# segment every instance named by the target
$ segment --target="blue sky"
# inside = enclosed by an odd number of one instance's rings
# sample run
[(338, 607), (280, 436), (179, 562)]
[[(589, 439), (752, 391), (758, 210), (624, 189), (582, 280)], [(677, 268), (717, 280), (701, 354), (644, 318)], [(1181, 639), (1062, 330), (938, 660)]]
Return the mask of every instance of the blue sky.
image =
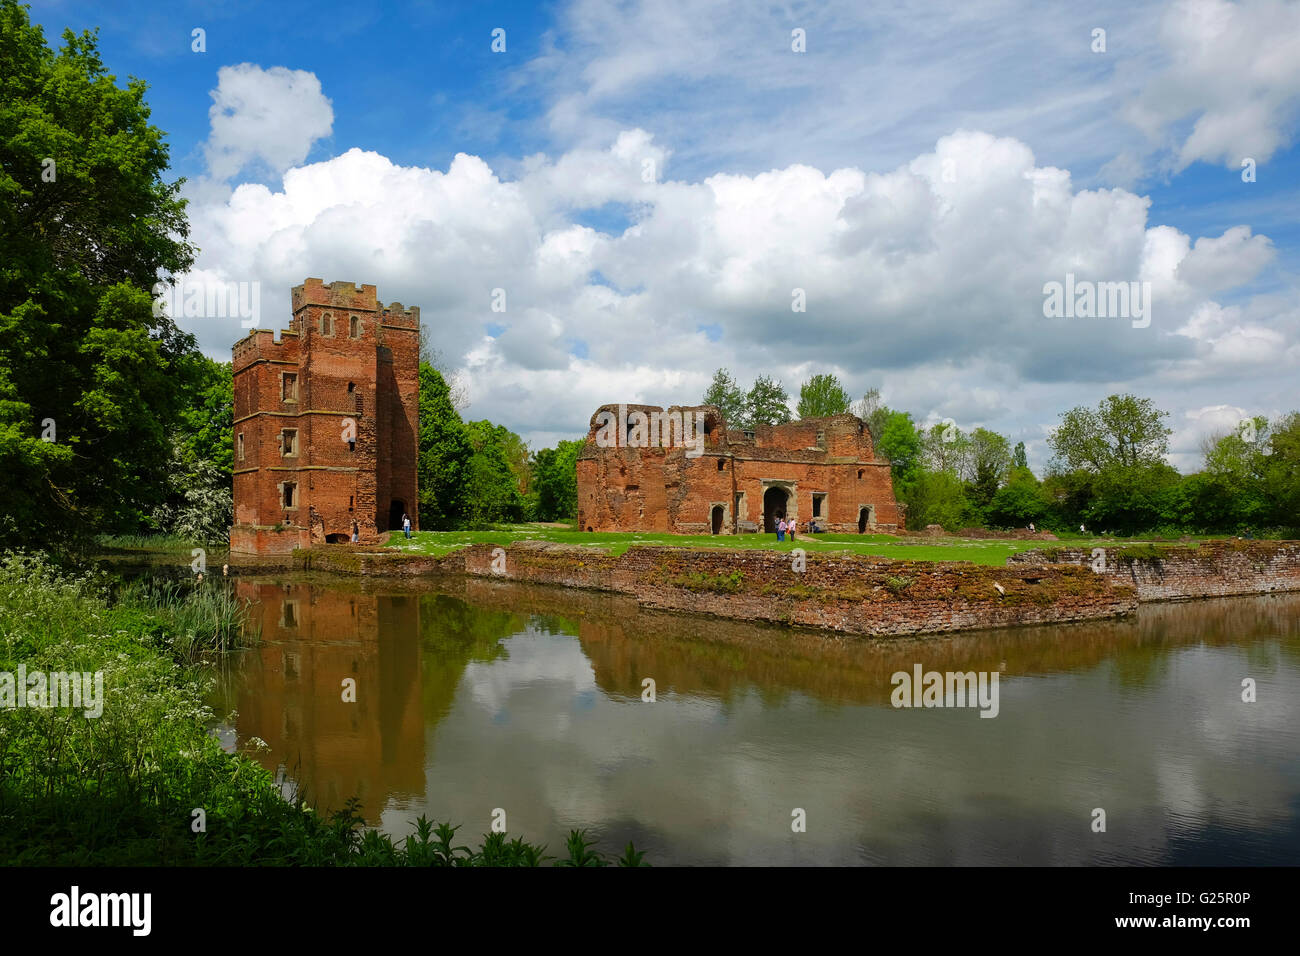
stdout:
[[(466, 414), (504, 422), (538, 446), (581, 433), (592, 410), (604, 401), (694, 402), (720, 364), (746, 382), (774, 373), (792, 390), (811, 373), (833, 369), (856, 393), (874, 385), (921, 420), (994, 427), (1028, 444), (1033, 464), (1045, 463), (1045, 435), (1061, 411), (1123, 390), (1151, 396), (1171, 412), (1176, 465), (1195, 467), (1200, 440), (1247, 414), (1277, 415), (1300, 405), (1294, 375), (1300, 353), (1297, 107), (1300, 103), (1300, 14), (1296, 1), (1264, 0), (1073, 4), (978, 1), (948, 9), (928, 3), (791, 3), (779, 8), (716, 0), (332, 4), (34, 2), (33, 15), (52, 41), (64, 29), (98, 28), (102, 56), (112, 73), (146, 79), (155, 123), (169, 134), (175, 175), (185, 177), (200, 257), (193, 279), (261, 282), (265, 325), (284, 325), (289, 286), (308, 276), (378, 283), (382, 298), (417, 305), (470, 401)], [(1155, 321), (1148, 330), (1100, 320), (1065, 326), (1043, 319), (1041, 285), (1071, 271), (1098, 281), (1152, 280)], [(221, 357), (240, 334), (237, 318), (206, 317), (191, 323), (206, 351)], [(809, 312), (790, 313), (792, 288), (807, 289)], [(494, 288), (511, 295), (504, 315), (486, 308)], [(1242, 182), (1242, 158), (1256, 159), (1256, 182)], [(193, 28), (205, 30), (206, 52), (191, 51)], [(505, 29), (506, 52), (491, 51), (493, 29)], [(805, 52), (792, 50), (793, 29), (804, 31)]]

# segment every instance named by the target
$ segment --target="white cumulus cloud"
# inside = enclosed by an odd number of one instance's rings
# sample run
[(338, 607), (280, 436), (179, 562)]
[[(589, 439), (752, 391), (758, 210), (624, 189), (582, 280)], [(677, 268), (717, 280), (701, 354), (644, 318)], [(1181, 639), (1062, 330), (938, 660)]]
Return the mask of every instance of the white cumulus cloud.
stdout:
[(305, 160), (314, 142), (331, 134), (334, 110), (314, 73), (277, 66), (267, 69), (248, 63), (221, 67), (218, 73), (218, 87), (212, 91), (213, 103), (209, 111), (211, 134), (205, 146), (205, 156), (211, 175), (218, 180), (227, 180), (253, 163), (260, 162), (274, 173), (280, 173)]

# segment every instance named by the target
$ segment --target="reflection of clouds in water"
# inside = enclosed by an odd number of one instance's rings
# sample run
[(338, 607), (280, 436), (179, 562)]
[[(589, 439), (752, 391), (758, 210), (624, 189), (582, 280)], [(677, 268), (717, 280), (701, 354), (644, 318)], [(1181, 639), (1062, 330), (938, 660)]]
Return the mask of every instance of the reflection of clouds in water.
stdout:
[[(1002, 680), (1000, 717), (980, 720), (977, 709), (895, 709), (883, 706), (827, 705), (796, 692), (777, 702), (753, 689), (720, 699), (660, 691), (657, 703), (606, 696), (576, 638), (530, 632), (507, 640), (508, 657), (468, 666), (451, 712), (435, 729), (426, 806), (432, 816), (466, 821), (468, 833), (485, 831), (492, 807), (507, 808), (511, 833), (551, 842), (554, 850), (569, 827), (605, 828), (607, 852), (634, 833), (639, 845), (665, 861), (754, 863), (1060, 864), (1158, 862), (1172, 858), (1174, 841), (1203, 841), (1211, 853), (1225, 830), (1256, 840), (1289, 825), (1295, 782), (1276, 753), (1259, 746), (1279, 726), (1293, 745), (1296, 703), (1281, 691), (1296, 684), (1296, 670), (1283, 662), (1271, 676), (1271, 703), (1253, 712), (1237, 712), (1236, 674), (1247, 665), (1239, 649), (1192, 647), (1172, 650), (1145, 684), (1121, 686), (1115, 682), (1115, 660), (1066, 674)], [(1091, 809), (1107, 808), (1108, 833), (1089, 831)], [(808, 833), (792, 834), (790, 813), (797, 806), (807, 811)], [(404, 835), (406, 814), (386, 814), (385, 823)]]
[[(474, 701), (493, 714), (509, 708), (511, 697), (544, 684), (565, 686), (567, 695), (575, 696), (581, 693), (594, 694), (596, 689), (595, 675), (578, 642), (567, 636), (557, 636), (531, 630), (502, 642), (508, 653), (494, 662), (471, 662), (466, 666), (461, 682)], [(555, 691), (547, 688), (548, 695)]]
[(1155, 770), (1157, 785), (1157, 801), (1170, 815), (1188, 820), (1196, 820), (1202, 823), (1208, 822), (1209, 799), (1200, 782), (1197, 762), (1190, 760), (1161, 759), (1157, 762)]

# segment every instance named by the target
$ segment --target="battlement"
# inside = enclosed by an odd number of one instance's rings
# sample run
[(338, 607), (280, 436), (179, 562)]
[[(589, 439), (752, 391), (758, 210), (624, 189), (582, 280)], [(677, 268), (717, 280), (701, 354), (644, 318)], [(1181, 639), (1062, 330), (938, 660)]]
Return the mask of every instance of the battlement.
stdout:
[(238, 369), (260, 359), (283, 360), (296, 360), (298, 355), (298, 332), (291, 330), (280, 330), (280, 338), (276, 340), (274, 331), (266, 329), (254, 329), (246, 336), (235, 343), (232, 349), (233, 368)]
[(370, 284), (357, 285), (348, 281), (337, 281), (326, 283), (318, 278), (307, 278), (303, 284), (292, 288), (292, 309), (295, 313), (305, 306), (312, 305), (333, 307), (358, 311), (379, 311), (381, 307), (377, 297), (377, 286)]
[(385, 325), (416, 329), (420, 326), (420, 310), (417, 305), (405, 309), (399, 301), (386, 305), (378, 304), (382, 313), (381, 320)]

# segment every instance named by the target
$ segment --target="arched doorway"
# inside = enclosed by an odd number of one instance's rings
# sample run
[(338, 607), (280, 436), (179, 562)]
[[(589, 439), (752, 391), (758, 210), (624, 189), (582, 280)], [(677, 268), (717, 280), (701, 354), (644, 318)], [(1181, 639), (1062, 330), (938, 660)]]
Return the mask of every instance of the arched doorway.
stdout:
[(340, 533), (330, 533), (325, 536), (325, 543), (345, 543), (349, 540), (347, 535)]
[(866, 532), (870, 523), (870, 509), (867, 507), (861, 507), (859, 512), (858, 525), (858, 533), (862, 534)]
[(770, 487), (764, 492), (763, 501), (764, 530), (769, 533), (776, 533), (778, 521), (785, 516), (789, 496), (785, 488), (778, 487)]
[(720, 505), (714, 505), (711, 511), (711, 534), (717, 535), (722, 534), (724, 517), (724, 507)]
[(394, 499), (391, 503), (389, 515), (388, 530), (402, 530), (402, 517), (406, 513), (406, 509), (404, 501), (400, 499)]

